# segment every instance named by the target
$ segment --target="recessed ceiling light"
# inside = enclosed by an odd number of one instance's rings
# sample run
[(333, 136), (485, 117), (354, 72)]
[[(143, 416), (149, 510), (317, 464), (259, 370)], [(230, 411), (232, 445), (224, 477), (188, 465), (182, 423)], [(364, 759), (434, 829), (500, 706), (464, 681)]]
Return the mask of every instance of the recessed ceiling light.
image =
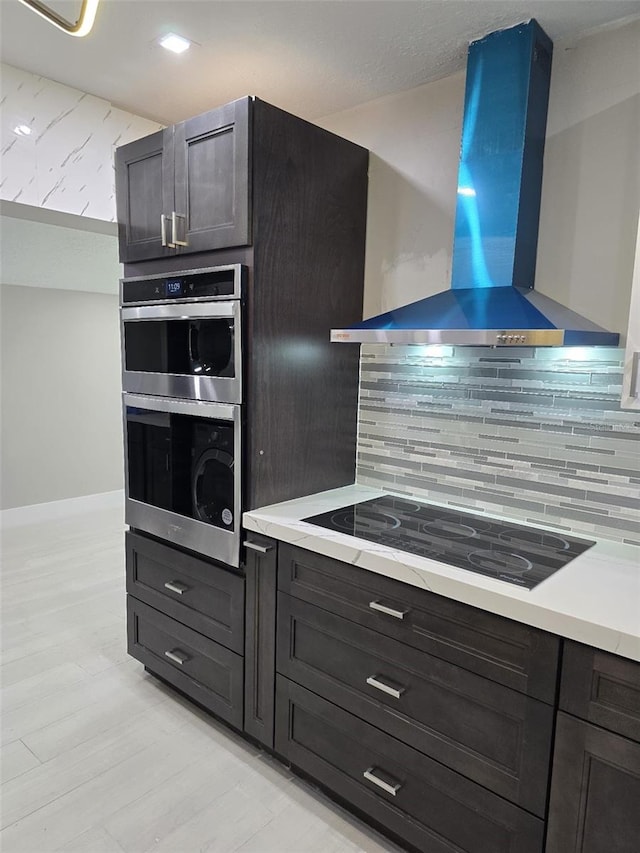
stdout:
[(29, 126), (22, 124), (14, 127), (13, 132), (18, 135), (23, 136), (27, 136), (31, 134), (32, 130)]
[(178, 54), (182, 53), (190, 48), (191, 42), (187, 39), (174, 33), (170, 33), (159, 40), (159, 44), (166, 49)]

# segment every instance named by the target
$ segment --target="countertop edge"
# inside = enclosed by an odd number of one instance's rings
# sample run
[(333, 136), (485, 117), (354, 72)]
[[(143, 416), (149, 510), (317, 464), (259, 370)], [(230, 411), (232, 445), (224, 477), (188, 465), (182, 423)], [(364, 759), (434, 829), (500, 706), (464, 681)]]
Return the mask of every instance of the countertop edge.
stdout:
[[(602, 592), (602, 611), (597, 618), (580, 613), (581, 609), (597, 610), (599, 604), (589, 599), (589, 589), (576, 591), (574, 608), (571, 592), (572, 577), (580, 578), (579, 571), (586, 572), (591, 586), (597, 565), (593, 559), (577, 558), (573, 573), (568, 572), (569, 565), (556, 574), (563, 578), (549, 578), (533, 591), (524, 590), (410, 554), (319, 528), (302, 521), (300, 513), (311, 515), (319, 501), (337, 506), (347, 498), (347, 490), (359, 487), (346, 487), (339, 490), (247, 512), (242, 518), (246, 529), (408, 584), (598, 649), (640, 662), (640, 566), (615, 554), (618, 543), (602, 543), (599, 561), (608, 563), (601, 571), (609, 571), (609, 561), (614, 561), (620, 589), (618, 607), (633, 609), (637, 575), (637, 631), (615, 623), (626, 621), (611, 612), (611, 606), (617, 604), (614, 580), (607, 578), (608, 583), (594, 593)], [(362, 500), (368, 500), (370, 489), (362, 489)], [(626, 546), (628, 551), (640, 553), (640, 549)], [(614, 556), (608, 557), (608, 544)], [(630, 586), (632, 601), (628, 600)]]

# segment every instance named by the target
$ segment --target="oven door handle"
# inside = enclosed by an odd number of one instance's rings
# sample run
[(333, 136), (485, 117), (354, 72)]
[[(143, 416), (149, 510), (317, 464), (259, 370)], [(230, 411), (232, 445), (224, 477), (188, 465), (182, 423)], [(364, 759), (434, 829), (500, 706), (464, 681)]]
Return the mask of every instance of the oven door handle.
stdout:
[(188, 302), (130, 307), (121, 307), (121, 317), (124, 322), (145, 320), (200, 319), (232, 318), (238, 321), (240, 314), (240, 300), (231, 300), (229, 301)]
[(189, 327), (188, 334), (188, 349), (189, 359), (191, 363), (193, 372), (193, 367), (196, 362), (199, 362), (199, 349), (198, 345), (199, 337), (199, 327), (195, 322), (191, 322)]
[(162, 397), (157, 397), (127, 393), (123, 393), (123, 403), (125, 407), (129, 407), (172, 414), (180, 414), (198, 417), (228, 421), (234, 423), (239, 422), (240, 416), (240, 406), (226, 403), (193, 401)]

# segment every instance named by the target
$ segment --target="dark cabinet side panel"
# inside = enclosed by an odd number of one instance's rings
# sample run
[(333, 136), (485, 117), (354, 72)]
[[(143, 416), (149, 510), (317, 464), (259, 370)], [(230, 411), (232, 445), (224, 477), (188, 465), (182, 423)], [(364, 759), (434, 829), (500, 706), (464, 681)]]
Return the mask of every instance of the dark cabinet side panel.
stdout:
[(274, 746), (276, 613), (276, 598), (277, 542), (255, 533), (246, 533), (245, 540), (246, 554), (245, 571), (246, 575), (245, 660), (245, 703), (244, 730), (270, 749)]
[[(277, 693), (276, 749), (294, 765), (310, 775), (418, 849), (430, 853), (534, 853), (542, 852), (543, 822), (357, 718), (278, 675)], [(376, 780), (389, 787), (380, 787)]]
[(560, 707), (565, 711), (640, 742), (640, 664), (575, 642), (566, 641), (564, 646), (560, 701)]
[(546, 853), (637, 853), (640, 843), (640, 744), (559, 712), (554, 757)]
[(354, 482), (359, 356), (359, 347), (331, 344), (330, 329), (362, 320), (368, 168), (368, 151), (259, 100), (254, 101), (253, 144), (253, 231), (255, 274), (248, 304), (248, 484), (247, 509), (254, 508)]

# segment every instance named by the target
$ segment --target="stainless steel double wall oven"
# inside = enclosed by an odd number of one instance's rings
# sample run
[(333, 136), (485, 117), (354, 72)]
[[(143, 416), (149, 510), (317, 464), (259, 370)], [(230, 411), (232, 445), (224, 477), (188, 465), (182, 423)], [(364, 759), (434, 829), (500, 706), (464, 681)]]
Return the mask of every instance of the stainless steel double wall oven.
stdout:
[(173, 273), (121, 279), (120, 297), (125, 468), (125, 521), (133, 527), (238, 568), (240, 561), (241, 513), (242, 505), (243, 302), (245, 267), (235, 264)]

